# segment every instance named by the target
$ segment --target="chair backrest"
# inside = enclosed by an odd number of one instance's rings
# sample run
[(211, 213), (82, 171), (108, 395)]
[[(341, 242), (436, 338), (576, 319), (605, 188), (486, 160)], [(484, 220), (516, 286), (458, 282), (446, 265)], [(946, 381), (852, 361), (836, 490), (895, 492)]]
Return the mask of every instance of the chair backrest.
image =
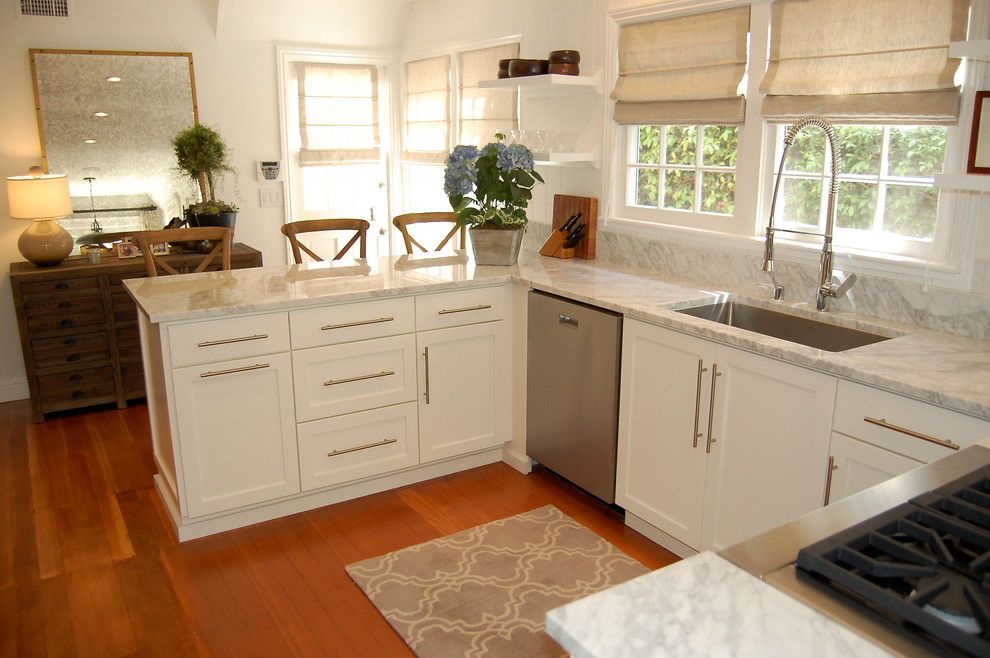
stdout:
[(142, 253), (149, 277), (158, 276), (158, 268), (169, 274), (179, 274), (179, 272), (153, 252), (153, 245), (164, 243), (202, 243), (206, 241), (214, 244), (209, 252), (204, 254), (203, 259), (193, 272), (203, 272), (213, 263), (217, 256), (221, 256), (221, 270), (231, 270), (231, 256), (232, 230), (224, 227), (202, 227), (140, 232), (134, 236), (135, 242)]
[(466, 227), (456, 225), (456, 214), (452, 212), (427, 212), (425, 213), (409, 213), (396, 216), (393, 220), (393, 224), (400, 232), (403, 238), (407, 254), (414, 254), (414, 246), (425, 252), (430, 251), (412, 237), (408, 229), (409, 225), (424, 223), (452, 223), (453, 225), (450, 230), (440, 242), (432, 251), (439, 251), (444, 248), (454, 235), (459, 233), (460, 249), (466, 248)]
[(370, 226), (369, 221), (357, 219), (321, 219), (296, 221), (281, 225), (281, 231), (288, 239), (293, 253), (293, 257), (296, 264), (303, 263), (302, 252), (306, 253), (317, 262), (325, 260), (308, 247), (299, 241), (299, 234), (315, 232), (334, 231), (342, 230), (355, 232), (348, 242), (339, 250), (332, 260), (340, 260), (353, 245), (359, 241), (359, 257), (363, 259), (367, 257), (367, 231)]

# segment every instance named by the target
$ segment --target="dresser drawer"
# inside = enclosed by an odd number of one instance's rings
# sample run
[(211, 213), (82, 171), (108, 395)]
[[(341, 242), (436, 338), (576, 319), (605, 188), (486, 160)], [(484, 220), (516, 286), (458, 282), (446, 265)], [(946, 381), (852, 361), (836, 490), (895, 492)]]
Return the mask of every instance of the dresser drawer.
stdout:
[[(960, 447), (967, 447), (990, 435), (990, 422), (985, 421), (922, 402), (840, 379), (838, 385), (833, 428), (839, 432), (922, 462), (929, 463), (953, 452), (953, 447), (938, 444), (948, 442)], [(910, 433), (921, 434), (926, 439)]]
[(415, 328), (415, 304), (412, 297), (407, 297), (293, 311), (289, 313), (291, 340), (294, 349), (336, 344), (413, 332)]
[(125, 363), (121, 365), (121, 375), (124, 392), (127, 397), (139, 396), (144, 394), (144, 379), (143, 366), (141, 362), (137, 362)]
[(23, 283), (21, 289), (23, 296), (44, 295), (63, 292), (95, 291), (100, 288), (100, 281), (99, 277), (81, 277), (77, 278), (68, 278), (56, 280), (52, 280), (29, 282)]
[(416, 400), (416, 379), (415, 335), (405, 335), (310, 349), (293, 352), (292, 357), (297, 420), (301, 422)]
[(289, 351), (288, 317), (286, 313), (269, 314), (201, 321), (169, 326), (168, 330), (172, 367), (179, 367)]
[(498, 320), (504, 318), (507, 294), (506, 286), (444, 292), (416, 297), (416, 327), (419, 331)]
[(74, 295), (60, 295), (33, 300), (25, 303), (24, 308), (28, 326), (31, 331), (46, 331), (103, 324), (105, 320), (102, 297), (97, 294), (78, 294)]
[(118, 357), (121, 362), (140, 362), (142, 356), (139, 331), (137, 327), (125, 327), (123, 328), (118, 328), (116, 332)]
[(110, 357), (108, 338), (104, 330), (85, 333), (80, 333), (73, 335), (39, 339), (33, 340), (31, 344), (35, 367), (41, 369), (76, 364), (82, 364), (97, 361), (109, 361)]
[(418, 465), (417, 405), (414, 401), (404, 404), (299, 424), (297, 430), (302, 491), (306, 491), (379, 475)]
[(48, 375), (42, 375), (38, 377), (41, 401), (46, 402), (57, 402), (114, 395), (115, 385), (112, 367), (108, 366), (80, 369)]

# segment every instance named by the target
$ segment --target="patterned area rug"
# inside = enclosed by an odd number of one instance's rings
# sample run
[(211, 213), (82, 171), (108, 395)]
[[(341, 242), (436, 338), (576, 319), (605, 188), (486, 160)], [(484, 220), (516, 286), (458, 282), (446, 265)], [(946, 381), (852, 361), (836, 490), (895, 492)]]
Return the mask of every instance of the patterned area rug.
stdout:
[(550, 505), (345, 567), (347, 571), (391, 625), (419, 657), (440, 658), (470, 656), (560, 656), (566, 654), (544, 631), (544, 615), (551, 609), (649, 572), (645, 567)]

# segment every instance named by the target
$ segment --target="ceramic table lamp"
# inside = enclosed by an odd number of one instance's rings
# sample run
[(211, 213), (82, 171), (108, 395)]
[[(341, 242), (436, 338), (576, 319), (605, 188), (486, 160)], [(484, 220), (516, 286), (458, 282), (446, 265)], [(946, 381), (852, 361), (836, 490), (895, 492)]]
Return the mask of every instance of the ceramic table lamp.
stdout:
[(39, 167), (32, 167), (30, 175), (7, 177), (7, 191), (10, 218), (32, 220), (31, 224), (21, 235), (18, 241), (18, 248), (23, 257), (39, 266), (54, 266), (66, 258), (73, 249), (73, 241), (71, 235), (54, 221), (72, 213), (67, 177), (63, 175), (44, 175)]

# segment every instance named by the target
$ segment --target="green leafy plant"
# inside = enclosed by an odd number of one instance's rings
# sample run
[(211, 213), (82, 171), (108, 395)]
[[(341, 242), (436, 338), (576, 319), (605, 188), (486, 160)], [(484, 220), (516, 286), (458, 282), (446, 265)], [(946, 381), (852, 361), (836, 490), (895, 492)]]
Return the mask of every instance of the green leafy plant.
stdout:
[(227, 172), (237, 175), (229, 160), (229, 150), (223, 138), (216, 130), (201, 124), (195, 124), (176, 134), (171, 140), (179, 168), (199, 184), (202, 201), (192, 206), (191, 210), (198, 214), (219, 214), (225, 212), (237, 212), (238, 208), (234, 204), (216, 199), (215, 193), (217, 183)]
[(447, 158), (445, 171), (444, 190), (460, 224), (481, 228), (515, 228), (527, 225), (526, 209), (532, 197), (532, 190), (537, 182), (545, 182), (535, 170), (531, 150), (520, 144), (504, 145), (504, 134), (496, 133), (496, 140), (481, 148), (463, 145), (456, 146)]

